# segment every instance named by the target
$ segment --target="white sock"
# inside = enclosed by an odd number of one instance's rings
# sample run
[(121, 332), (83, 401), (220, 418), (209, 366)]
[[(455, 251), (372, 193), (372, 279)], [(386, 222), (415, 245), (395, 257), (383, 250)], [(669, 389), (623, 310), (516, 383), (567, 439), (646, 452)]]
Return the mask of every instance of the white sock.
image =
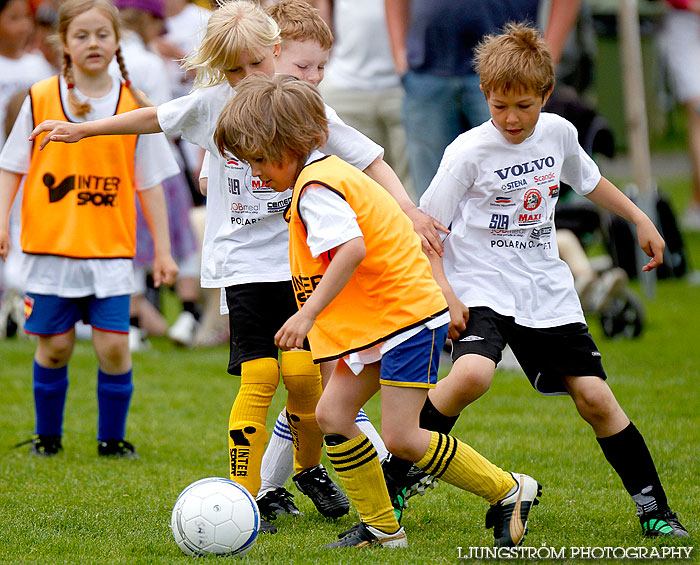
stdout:
[(286, 408), (283, 408), (276, 421), (272, 435), (262, 459), (261, 468), (261, 484), (259, 496), (263, 496), (267, 492), (284, 486), (294, 471), (294, 453), (292, 439), (286, 415)]
[(388, 454), (388, 450), (386, 448), (384, 443), (379, 434), (367, 416), (363, 409), (360, 409), (356, 418), (355, 423), (367, 437), (373, 445), (376, 451), (380, 462), (384, 460)]

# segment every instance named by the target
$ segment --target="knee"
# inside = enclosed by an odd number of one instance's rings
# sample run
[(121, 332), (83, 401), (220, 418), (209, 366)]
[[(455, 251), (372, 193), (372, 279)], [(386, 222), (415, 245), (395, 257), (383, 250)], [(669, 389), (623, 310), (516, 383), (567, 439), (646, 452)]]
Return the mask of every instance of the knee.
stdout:
[(322, 396), (318, 402), (315, 410), (316, 420), (321, 430), (325, 434), (337, 434), (349, 437), (353, 437), (355, 414), (343, 409), (345, 407), (339, 406), (331, 401), (327, 400)]
[(412, 461), (418, 461), (423, 454), (418, 448), (416, 434), (408, 432), (405, 430), (390, 430), (383, 426), (382, 431), (382, 438), (388, 451), (393, 455), (401, 459)]
[(618, 407), (618, 404), (610, 388), (602, 381), (594, 386), (585, 386), (574, 392), (573, 397), (577, 409), (583, 418), (589, 422), (599, 422), (604, 421), (609, 418)]
[(61, 367), (67, 364), (71, 356), (73, 349), (73, 345), (70, 341), (62, 339), (52, 339), (50, 342), (42, 344), (39, 349), (37, 357), (41, 364), (45, 365), (49, 368), (56, 368)]
[(452, 380), (450, 393), (456, 403), (458, 403), (462, 408), (475, 401), (489, 390), (493, 377), (493, 372), (486, 371), (482, 371), (475, 369), (457, 371)]

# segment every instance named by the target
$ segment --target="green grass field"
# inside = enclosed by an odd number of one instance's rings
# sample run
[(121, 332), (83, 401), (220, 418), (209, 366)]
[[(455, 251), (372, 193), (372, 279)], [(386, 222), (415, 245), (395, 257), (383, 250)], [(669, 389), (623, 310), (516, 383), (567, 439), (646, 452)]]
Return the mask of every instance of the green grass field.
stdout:
[[(0, 341), (0, 529), (0, 563), (184, 563), (188, 560), (175, 545), (169, 527), (170, 512), (177, 495), (187, 484), (206, 476), (227, 475), (227, 422), (239, 380), (226, 374), (227, 348), (181, 351), (164, 340), (153, 340), (153, 350), (134, 355), (135, 389), (127, 437), (136, 444), (142, 459), (133, 461), (101, 460), (96, 456), (96, 363), (90, 343), (79, 343), (70, 366), (70, 386), (65, 416), (64, 453), (50, 460), (28, 456), (28, 447), (13, 448), (13, 444), (31, 437), (34, 423), (31, 376), (32, 342), (13, 340)], [(672, 505), (693, 537), (689, 541), (643, 539), (631, 500), (601, 453), (590, 429), (578, 416), (569, 398), (544, 398), (535, 393), (520, 373), (499, 372), (489, 393), (462, 414), (454, 433), (503, 468), (531, 473), (544, 487), (542, 503), (532, 511), (526, 547), (651, 547), (695, 545), (700, 533), (700, 395), (697, 380), (700, 370), (700, 287), (687, 280), (659, 281), (656, 300), (647, 302), (648, 322), (641, 338), (634, 340), (607, 340), (595, 319), (588, 320), (602, 353), (610, 383), (624, 409), (646, 438)], [(278, 520), (279, 534), (261, 538), (246, 559), (251, 562), (304, 563), (452, 563), (470, 547), (492, 545), (492, 533), (484, 529), (485, 501), (442, 483), (426, 496), (413, 498), (403, 520), (411, 543), (408, 550), (347, 550), (332, 552), (318, 549), (356, 521), (356, 513), (335, 522), (321, 518), (305, 497), (288, 484), (304, 517)], [(687, 236), (692, 264), (700, 268), (700, 235)], [(676, 202), (682, 202), (688, 185), (682, 181), (669, 184)], [(380, 423), (378, 398), (372, 399), (366, 410), (376, 425)], [(269, 415), (271, 425), (285, 399), (278, 392)], [(695, 547), (690, 562), (700, 562), (700, 547)]]

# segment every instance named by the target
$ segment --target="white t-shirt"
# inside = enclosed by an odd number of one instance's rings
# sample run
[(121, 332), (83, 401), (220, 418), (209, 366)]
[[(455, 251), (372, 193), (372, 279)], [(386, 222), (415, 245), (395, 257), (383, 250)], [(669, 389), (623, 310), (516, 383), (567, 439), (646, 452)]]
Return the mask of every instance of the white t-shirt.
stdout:
[[(335, 192), (321, 186), (312, 186), (305, 189), (299, 200), (300, 215), (304, 221), (307, 231), (307, 244), (314, 258), (321, 254), (363, 235), (355, 212), (349, 204)], [(418, 326), (409, 329), (369, 348), (346, 355), (343, 360), (355, 375), (359, 374), (365, 365), (377, 362), (389, 351), (425, 329), (434, 329), (450, 322), (449, 311)], [(310, 163), (322, 157), (322, 153), (314, 152), (306, 163)]]
[[(134, 32), (127, 30), (123, 33), (120, 43), (123, 58), (131, 81), (135, 87), (144, 92), (149, 99), (155, 106), (168, 101), (173, 98), (165, 61), (157, 54), (148, 49), (141, 38)], [(121, 71), (115, 57), (110, 64), (109, 70), (117, 79), (122, 79)]]
[[(207, 288), (221, 288), (238, 284), (291, 280), (288, 257), (288, 231), (282, 213), (291, 200), (292, 190), (279, 193), (262, 185), (252, 174), (248, 164), (234, 157), (222, 158), (213, 142), (216, 121), (225, 103), (235, 93), (228, 84), (196, 89), (189, 95), (162, 105), (158, 108), (158, 120), (164, 132), (180, 136), (210, 152), (206, 209), (206, 221), (202, 253), (201, 286)], [(335, 154), (362, 170), (383, 154), (382, 148), (354, 129), (346, 125), (329, 106), (325, 106), (329, 123), (329, 141), (321, 150), (324, 154)]]
[(590, 193), (602, 178), (599, 169), (578, 143), (574, 126), (556, 114), (542, 113), (533, 134), (520, 144), (509, 144), (490, 121), (459, 136), (446, 150), (437, 174), (420, 200), (420, 208), (452, 230), (445, 240), (444, 264), (446, 275), (456, 294), (467, 307), (486, 306), (503, 315), (513, 316), (518, 324), (530, 327), (550, 327), (585, 321), (569, 267), (559, 258), (554, 221), (555, 206), (559, 195), (560, 181), (566, 182), (582, 195)]
[[(26, 282), (26, 292), (71, 297), (95, 295), (99, 298), (133, 293), (135, 289), (132, 263), (131, 259), (75, 259), (57, 256), (24, 254), (23, 277)], [(151, 188), (159, 184), (165, 179), (178, 173), (179, 169), (163, 134), (139, 135), (135, 155), (135, 173), (138, 190)], [(14, 127), (0, 156), (0, 168), (25, 175), (29, 170), (32, 146), (28, 139), (33, 127), (33, 122), (30, 99), (26, 98)], [(89, 98), (93, 110), (84, 118), (72, 115), (67, 105), (67, 92), (63, 78), (59, 79), (64, 110), (71, 121), (79, 122), (98, 119), (113, 115), (119, 99), (120, 82), (113, 76), (113, 88), (108, 94), (100, 98)], [(76, 87), (76, 92), (81, 99), (87, 99)]]
[(325, 79), (342, 88), (377, 91), (401, 86), (392, 55), (386, 23), (386, 16), (383, 2), (375, 0), (335, 0), (333, 3), (334, 43), (330, 58), (325, 70)]
[(5, 141), (5, 130), (4, 125), (7, 103), (14, 94), (21, 90), (28, 91), (30, 86), (37, 82), (54, 74), (54, 70), (42, 55), (34, 53), (28, 53), (17, 59), (13, 59), (0, 55), (0, 149)]
[[(208, 20), (213, 12), (196, 4), (188, 3), (181, 12), (165, 20), (166, 33), (165, 38), (179, 47), (185, 55), (189, 55), (201, 42), (204, 37)], [(185, 74), (178, 61), (170, 60), (167, 64), (170, 86), (175, 97), (185, 96), (191, 89), (191, 81), (185, 80)]]

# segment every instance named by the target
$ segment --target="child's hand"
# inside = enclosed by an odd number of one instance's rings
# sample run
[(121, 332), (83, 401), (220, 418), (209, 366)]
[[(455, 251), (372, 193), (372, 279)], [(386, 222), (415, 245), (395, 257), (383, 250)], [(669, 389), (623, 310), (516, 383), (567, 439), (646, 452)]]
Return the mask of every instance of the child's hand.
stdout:
[(172, 285), (176, 280), (179, 270), (178, 266), (170, 254), (161, 256), (157, 255), (155, 256), (153, 266), (153, 277), (154, 287), (158, 288), (161, 284)]
[(57, 120), (46, 120), (37, 126), (30, 134), (29, 140), (33, 141), (43, 132), (49, 132), (42, 141), (39, 147), (40, 151), (51, 141), (57, 141), (69, 143), (77, 142), (85, 136), (82, 132), (81, 124), (65, 122)]
[(309, 318), (302, 309), (289, 318), (275, 336), (275, 343), (279, 349), (287, 350), (303, 348), (305, 338), (315, 322), (315, 318)]
[(9, 253), (10, 249), (10, 238), (8, 230), (0, 230), (0, 259), (1, 257), (4, 263)]
[(440, 258), (443, 254), (443, 245), (438, 230), (447, 234), (450, 231), (432, 217), (424, 213), (417, 208), (414, 208), (407, 213), (414, 226), (414, 229), (421, 239), (422, 247), (426, 253), (435, 252)]
[(469, 310), (453, 293), (452, 296), (446, 296), (448, 304), (450, 316), (449, 337), (456, 341), (466, 328), (466, 324), (469, 318)]
[(637, 226), (637, 230), (638, 242), (641, 248), (651, 259), (648, 264), (642, 267), (642, 271), (646, 272), (650, 271), (659, 266), (663, 263), (663, 257), (665, 246), (664, 240), (652, 222), (647, 217), (647, 221), (642, 224)]

